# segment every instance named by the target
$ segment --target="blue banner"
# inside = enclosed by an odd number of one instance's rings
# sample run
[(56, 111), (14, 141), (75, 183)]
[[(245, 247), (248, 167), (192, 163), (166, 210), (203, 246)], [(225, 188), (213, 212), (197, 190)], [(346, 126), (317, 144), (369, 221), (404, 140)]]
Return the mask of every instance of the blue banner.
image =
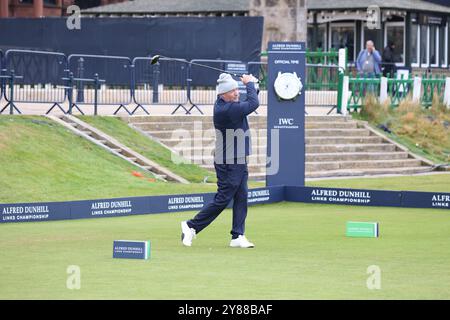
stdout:
[[(201, 194), (165, 195), (159, 196), (135, 197), (61, 202), (35, 203), (5, 204), (0, 204), (1, 223), (15, 222), (49, 221), (54, 220), (77, 219), (109, 217), (127, 216), (141, 214), (146, 214), (165, 213), (187, 211), (199, 211), (208, 203), (213, 200), (214, 193), (203, 193)], [(248, 201), (249, 205), (279, 202), (284, 200), (284, 186), (275, 186), (271, 187), (251, 189), (248, 192)], [(233, 205), (232, 200), (228, 207), (230, 209)]]
[(70, 204), (63, 202), (44, 202), (40, 203), (28, 203), (6, 204), (0, 204), (1, 223), (12, 222), (29, 222), (42, 221), (59, 220), (70, 219)]
[[(26, 203), (10, 204), (0, 204), (0, 223), (45, 221), (75, 219), (125, 216), (141, 214), (149, 214), (179, 212), (184, 211), (199, 211), (214, 198), (214, 193), (202, 193), (200, 194), (168, 195), (156, 196), (90, 200), (63, 202)], [(248, 205), (252, 205), (274, 203), (284, 201), (310, 203), (373, 206), (450, 209), (450, 193), (442, 193), (374, 190), (292, 186), (273, 186), (253, 189), (248, 190)], [(232, 200), (227, 208), (234, 206)]]
[(418, 192), (404, 191), (402, 199), (403, 206), (407, 207), (422, 208), (433, 208), (446, 209), (450, 209), (450, 193), (443, 193), (435, 192), (437, 193), (425, 192)]
[(290, 201), (310, 203), (335, 204), (370, 206), (382, 206), (401, 207), (402, 192), (398, 191), (365, 190), (361, 189), (341, 189), (333, 188), (311, 187), (305, 187), (287, 186), (285, 189), (285, 201)]
[(68, 202), (71, 213), (71, 219), (93, 218), (119, 216), (126, 216), (136, 214), (146, 214), (149, 210), (149, 197), (134, 197), (130, 198), (102, 199)]

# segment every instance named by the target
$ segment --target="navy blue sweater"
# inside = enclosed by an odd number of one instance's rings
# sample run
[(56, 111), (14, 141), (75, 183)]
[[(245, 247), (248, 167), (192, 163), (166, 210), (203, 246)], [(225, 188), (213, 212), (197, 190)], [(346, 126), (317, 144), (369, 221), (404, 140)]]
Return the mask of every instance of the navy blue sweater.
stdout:
[(236, 163), (239, 158), (238, 163), (242, 163), (242, 159), (251, 154), (251, 140), (247, 116), (256, 110), (259, 106), (258, 96), (253, 81), (246, 84), (247, 96), (247, 100), (243, 102), (226, 102), (219, 95), (214, 106), (214, 126), (216, 130), (216, 136), (215, 163)]

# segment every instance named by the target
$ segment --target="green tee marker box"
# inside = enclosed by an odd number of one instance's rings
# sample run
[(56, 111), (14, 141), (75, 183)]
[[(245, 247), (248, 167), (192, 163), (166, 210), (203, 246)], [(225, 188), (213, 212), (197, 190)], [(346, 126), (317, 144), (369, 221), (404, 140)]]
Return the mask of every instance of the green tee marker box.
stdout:
[(132, 259), (142, 259), (146, 260), (150, 258), (150, 241), (145, 241), (123, 240), (115, 240), (113, 244), (113, 258)]
[(348, 221), (346, 224), (346, 236), (351, 237), (360, 237), (377, 238), (379, 235), (379, 226), (378, 222), (358, 222)]

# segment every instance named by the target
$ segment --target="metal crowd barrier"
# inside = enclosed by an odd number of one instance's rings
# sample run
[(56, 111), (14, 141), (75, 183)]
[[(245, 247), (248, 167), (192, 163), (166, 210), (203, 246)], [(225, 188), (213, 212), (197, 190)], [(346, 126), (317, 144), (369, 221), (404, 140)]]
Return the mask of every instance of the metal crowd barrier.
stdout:
[[(95, 115), (99, 105), (118, 106), (114, 114), (123, 109), (131, 116), (140, 108), (148, 115), (147, 107), (154, 105), (172, 105), (176, 108), (172, 112), (173, 115), (181, 107), (188, 115), (195, 108), (203, 115), (200, 105), (212, 105), (216, 99), (216, 81), (220, 71), (204, 68), (194, 65), (183, 59), (171, 59), (161, 58), (157, 64), (151, 65), (151, 57), (135, 57), (132, 61), (129, 57), (95, 55), (73, 54), (67, 57), (62, 53), (25, 50), (8, 50), (3, 58), (0, 50), (0, 98), (4, 96), (8, 104), (0, 112), (9, 107), (10, 113), (16, 112), (21, 113), (14, 102), (33, 103), (53, 103), (47, 114), (56, 107), (65, 112), (61, 105), (68, 99), (69, 107), (67, 112), (72, 113), (74, 109), (84, 114), (80, 107), (86, 105), (93, 105)], [(338, 98), (338, 67), (334, 65), (307, 64), (307, 79), (301, 79), (305, 86), (306, 105), (336, 107)], [(260, 79), (260, 105), (267, 105), (267, 62), (247, 62), (247, 71)], [(227, 63), (240, 64), (238, 60), (217, 60), (195, 59), (190, 62), (226, 70)], [(128, 109), (131, 104), (137, 105), (133, 110)]]
[(6, 52), (4, 62), (3, 78), (6, 79), (3, 86), (5, 99), (9, 102), (0, 112), (1, 114), (9, 105), (11, 115), (14, 110), (21, 114), (15, 103), (47, 103), (52, 104), (51, 108), (46, 112), (49, 113), (56, 107), (65, 113), (61, 105), (66, 101), (66, 91), (65, 84), (63, 79), (67, 72), (67, 60), (65, 55), (61, 53), (40, 51), (22, 50), (11, 49)]
[(189, 113), (185, 106), (188, 102), (187, 89), (188, 91), (188, 83), (187, 79), (189, 64), (182, 59), (178, 60), (160, 58), (158, 64), (152, 65), (150, 57), (137, 57), (133, 59), (134, 71), (133, 99), (137, 106), (136, 108), (142, 107), (145, 111), (144, 105), (175, 105), (176, 107), (172, 114), (174, 114), (179, 108), (183, 108), (188, 113)]
[(131, 59), (127, 57), (77, 54), (73, 54), (68, 57), (68, 68), (73, 75), (75, 88), (72, 92), (73, 96), (71, 98), (72, 102), (71, 111), (75, 108), (82, 113), (80, 106), (85, 105), (94, 105), (95, 113), (98, 105), (105, 105), (118, 106), (114, 113), (115, 115), (122, 107), (129, 115), (134, 114), (127, 107), (132, 101), (132, 82), (133, 68)]

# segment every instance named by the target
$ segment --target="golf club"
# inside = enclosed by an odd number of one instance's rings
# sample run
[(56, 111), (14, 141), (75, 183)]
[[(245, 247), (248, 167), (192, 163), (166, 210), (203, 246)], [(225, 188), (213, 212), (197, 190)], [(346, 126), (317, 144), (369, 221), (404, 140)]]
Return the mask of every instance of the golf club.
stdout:
[[(235, 77), (241, 77), (241, 75), (239, 74), (229, 72), (222, 69), (213, 67), (206, 65), (187, 61), (186, 59), (174, 58), (172, 58), (160, 55), (154, 55), (151, 59), (151, 64), (154, 65), (158, 62), (160, 58), (162, 58), (173, 61), (177, 61), (185, 63), (192, 65), (209, 69), (224, 73), (229, 74)], [(259, 83), (259, 78), (258, 81), (257, 83)]]

